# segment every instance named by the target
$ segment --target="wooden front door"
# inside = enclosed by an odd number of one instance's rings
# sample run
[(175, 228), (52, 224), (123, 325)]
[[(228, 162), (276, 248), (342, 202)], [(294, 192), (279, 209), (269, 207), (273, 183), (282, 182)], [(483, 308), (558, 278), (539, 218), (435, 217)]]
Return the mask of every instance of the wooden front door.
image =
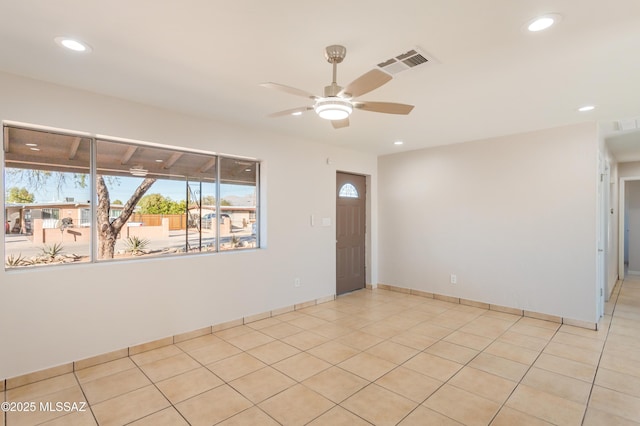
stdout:
[(338, 295), (365, 287), (365, 230), (366, 208), (366, 178), (362, 176), (338, 172), (336, 189), (337, 203), (336, 221), (337, 243), (336, 251), (337, 259), (336, 272), (337, 270), (336, 291)]

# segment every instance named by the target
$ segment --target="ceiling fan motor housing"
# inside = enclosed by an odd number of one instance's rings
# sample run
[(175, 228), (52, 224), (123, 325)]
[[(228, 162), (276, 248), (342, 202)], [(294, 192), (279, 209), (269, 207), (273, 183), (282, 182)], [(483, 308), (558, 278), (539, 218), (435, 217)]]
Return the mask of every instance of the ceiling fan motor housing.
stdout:
[(333, 64), (334, 63), (341, 63), (346, 55), (346, 47), (339, 45), (332, 45), (325, 48), (325, 56), (328, 62)]

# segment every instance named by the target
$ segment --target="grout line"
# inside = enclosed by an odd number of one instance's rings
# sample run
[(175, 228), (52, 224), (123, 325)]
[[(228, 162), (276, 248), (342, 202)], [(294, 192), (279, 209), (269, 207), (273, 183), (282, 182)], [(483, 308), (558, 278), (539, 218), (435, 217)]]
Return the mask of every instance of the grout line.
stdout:
[(585, 410), (583, 414), (582, 423), (584, 423), (595, 385), (595, 381), (598, 376), (600, 365), (606, 346), (613, 321), (617, 305), (618, 299), (624, 283), (624, 279), (623, 281), (619, 281), (619, 287), (616, 293), (615, 288), (618, 284), (614, 285), (615, 300), (613, 304), (613, 308), (611, 314), (611, 319), (608, 324), (607, 331), (598, 360), (596, 367), (596, 369), (587, 400)]

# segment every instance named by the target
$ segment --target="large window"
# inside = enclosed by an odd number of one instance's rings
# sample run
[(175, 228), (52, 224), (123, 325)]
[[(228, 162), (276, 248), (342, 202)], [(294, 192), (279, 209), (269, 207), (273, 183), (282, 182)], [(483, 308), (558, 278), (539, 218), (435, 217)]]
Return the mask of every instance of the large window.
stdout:
[(5, 217), (5, 268), (13, 268), (37, 265), (186, 254), (258, 247), (258, 188), (259, 162), (159, 147), (8, 127), (4, 131)]

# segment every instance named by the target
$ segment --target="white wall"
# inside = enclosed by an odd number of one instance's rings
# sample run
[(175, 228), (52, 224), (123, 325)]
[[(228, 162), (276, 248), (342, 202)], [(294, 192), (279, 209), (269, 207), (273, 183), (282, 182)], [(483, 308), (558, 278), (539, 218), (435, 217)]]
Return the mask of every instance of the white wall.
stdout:
[[(370, 282), (376, 283), (377, 241), (377, 181), (375, 156), (208, 121), (6, 74), (0, 74), (0, 119), (222, 153), (254, 157), (263, 161), (263, 207), (266, 211), (265, 232), (268, 247), (260, 250), (220, 254), (41, 268), (16, 271), (0, 271), (0, 343), (0, 379), (35, 371), (160, 338), (335, 294), (335, 227), (310, 226), (310, 215), (335, 218), (335, 169), (370, 175), (369, 183), (371, 210), (368, 255)], [(294, 289), (293, 277), (300, 277), (302, 285)], [(329, 156), (333, 164), (326, 165)], [(0, 254), (5, 258), (3, 245)]]
[[(595, 124), (579, 125), (379, 157), (379, 277), (381, 283), (394, 285), (596, 323), (596, 236), (598, 135)], [(457, 284), (450, 284), (451, 273), (457, 274)]]

